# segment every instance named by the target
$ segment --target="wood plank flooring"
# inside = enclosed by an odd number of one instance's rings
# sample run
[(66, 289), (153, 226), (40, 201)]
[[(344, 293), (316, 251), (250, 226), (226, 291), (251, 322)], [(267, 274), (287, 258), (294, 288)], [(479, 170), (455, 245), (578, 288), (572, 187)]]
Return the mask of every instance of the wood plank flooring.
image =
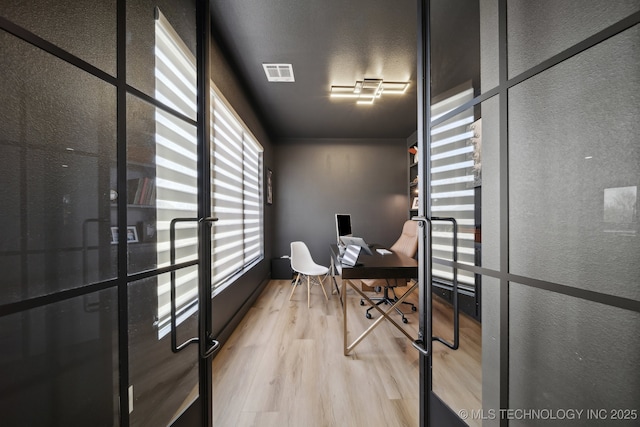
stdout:
[[(418, 425), (419, 366), (417, 352), (406, 337), (385, 321), (360, 343), (348, 357), (343, 355), (341, 306), (337, 295), (331, 295), (327, 302), (319, 286), (313, 286), (311, 292), (311, 308), (307, 308), (306, 286), (300, 286), (288, 302), (291, 283), (285, 280), (272, 280), (213, 361), (214, 403), (214, 427), (237, 426), (327, 426), (409, 427)], [(347, 294), (350, 340), (360, 334), (373, 321), (366, 318), (358, 296), (351, 289)], [(437, 357), (448, 359), (446, 370), (450, 369), (456, 352), (443, 350), (436, 344)], [(411, 312), (406, 328), (413, 337), (417, 335), (418, 315)], [(473, 402), (482, 386), (479, 382), (471, 388), (471, 397), (455, 397)], [(475, 382), (479, 377), (479, 327), (477, 323), (477, 368), (471, 377)], [(331, 292), (329, 279), (325, 281), (327, 293)], [(474, 371), (466, 359), (467, 369)], [(463, 408), (474, 408), (464, 403)]]

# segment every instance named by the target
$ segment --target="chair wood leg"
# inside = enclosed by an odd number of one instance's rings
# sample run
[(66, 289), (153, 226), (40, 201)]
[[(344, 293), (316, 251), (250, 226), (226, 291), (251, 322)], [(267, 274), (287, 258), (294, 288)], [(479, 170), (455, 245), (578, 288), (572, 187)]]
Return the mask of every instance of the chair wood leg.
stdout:
[(308, 308), (310, 308), (310, 276), (307, 276), (307, 284), (308, 302)]
[(323, 284), (323, 280), (324, 278), (321, 279), (320, 276), (316, 276), (319, 282), (323, 292), (326, 300), (328, 301), (328, 297)]
[(292, 287), (292, 290), (289, 297), (289, 301), (290, 301), (295, 290), (298, 284), (300, 278), (300, 274), (299, 272), (296, 278), (295, 282)]

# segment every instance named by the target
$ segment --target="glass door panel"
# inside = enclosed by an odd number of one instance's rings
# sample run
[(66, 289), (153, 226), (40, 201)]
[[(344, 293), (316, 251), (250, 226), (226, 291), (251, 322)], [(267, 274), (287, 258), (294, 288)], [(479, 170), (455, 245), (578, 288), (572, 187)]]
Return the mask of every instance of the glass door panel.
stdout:
[(128, 283), (129, 313), (130, 398), (134, 405), (130, 417), (131, 425), (170, 425), (199, 397), (198, 306), (198, 258), (199, 236), (197, 128), (194, 121), (196, 84), (195, 59), (161, 12), (156, 9), (155, 32), (155, 96), (166, 108), (155, 106), (132, 95), (128, 96), (127, 231), (131, 230), (134, 237), (127, 240), (129, 274), (160, 268), (171, 268), (171, 272)]
[[(432, 389), (434, 394), (455, 413), (480, 413), (483, 407), (482, 378), (482, 345), (484, 332), (480, 320), (483, 307), (480, 303), (482, 276), (469, 270), (452, 266), (454, 261), (460, 265), (477, 266), (482, 265), (482, 243), (481, 232), (483, 200), (482, 193), (485, 188), (482, 178), (482, 116), (480, 107), (468, 109), (452, 116), (449, 112), (472, 99), (474, 91), (467, 83), (446, 93), (432, 105), (432, 119), (437, 120), (446, 113), (451, 117), (431, 129), (430, 170), (430, 189), (432, 237), (431, 252), (432, 261), (433, 335), (436, 339), (432, 345)], [(472, 426), (481, 426), (481, 420), (470, 418), (465, 421)], [(455, 336), (454, 331), (457, 326), (459, 333), (459, 347), (455, 350)], [(455, 323), (456, 316), (459, 324)]]
[[(454, 365), (464, 352), (477, 345), (473, 339), (465, 343), (462, 325), (470, 319), (465, 314), (465, 304), (460, 304), (460, 347), (454, 351), (436, 339), (432, 353), (430, 425), (454, 424), (483, 425), (583, 425), (586, 419), (606, 423), (616, 416), (620, 425), (636, 425), (638, 416), (637, 336), (639, 291), (638, 199), (639, 151), (637, 142), (639, 105), (636, 87), (639, 68), (637, 4), (631, 2), (608, 7), (599, 4), (587, 9), (576, 3), (550, 3), (534, 11), (529, 1), (460, 2), (431, 1), (432, 121), (427, 213), (433, 224), (434, 335), (447, 341), (451, 336), (456, 277), (462, 297), (474, 289), (481, 360), (465, 359), (478, 367), (472, 371)], [(469, 385), (480, 377), (481, 398), (474, 403), (457, 392), (461, 384)], [(458, 251), (453, 251), (453, 236), (457, 237)], [(450, 217), (459, 224), (456, 233)]]
[[(113, 76), (116, 75), (117, 24), (117, 4), (113, 2), (95, 2), (89, 8), (85, 2), (52, 2), (48, 0), (32, 0), (28, 2), (3, 2), (0, 8), (1, 16), (37, 35)], [(42, 71), (47, 70), (43, 66)]]
[[(158, 290), (166, 283), (171, 283), (171, 272), (130, 283), (128, 287), (128, 302), (130, 307), (129, 324), (129, 386), (130, 400), (133, 404), (130, 416), (131, 426), (170, 425), (198, 396), (198, 348), (197, 344), (187, 346), (179, 352), (172, 352), (172, 333), (169, 321), (165, 327), (162, 316), (163, 307), (159, 305)], [(198, 325), (197, 312), (182, 312), (177, 315), (176, 341), (179, 345), (198, 335)], [(178, 288), (185, 278), (197, 278), (198, 272), (197, 265), (178, 270), (175, 283)], [(169, 316), (169, 310), (167, 306), (165, 318)], [(180, 300), (182, 295), (178, 294), (176, 299)]]
[[(128, 111), (129, 115), (128, 140), (130, 146), (127, 178), (131, 188), (127, 195), (128, 226), (128, 261), (130, 273), (198, 261), (198, 247), (197, 194), (196, 130), (194, 126), (166, 113), (135, 97), (129, 96)], [(179, 271), (176, 273), (177, 315), (191, 315), (197, 308), (198, 274), (186, 274)], [(158, 303), (157, 321), (159, 328), (158, 335), (163, 335), (160, 331), (170, 327), (170, 282), (168, 274), (158, 277), (157, 297)], [(176, 218), (189, 220), (171, 223)]]
[(112, 288), (46, 305), (6, 316), (0, 317), (0, 396), (0, 409), (3, 425), (12, 426), (36, 425), (41, 426), (85, 425), (109, 427), (119, 425), (118, 384), (119, 369), (117, 357), (118, 349), (116, 337), (117, 325), (117, 301), (116, 290)]
[[(498, 1), (469, 1), (455, 2), (430, 1), (431, 71), (431, 118), (426, 216), (431, 219), (432, 302), (433, 332), (431, 381), (432, 404), (431, 425), (441, 425), (447, 412), (456, 423), (473, 426), (492, 425), (485, 413), (500, 407), (500, 280), (479, 273), (478, 268), (500, 270), (501, 232), (499, 100), (496, 96), (474, 106), (469, 106), (479, 95), (498, 86)], [(459, 342), (455, 343), (457, 310)]]
[[(116, 5), (106, 2), (90, 10), (78, 2), (64, 6), (42, 1), (28, 2), (3, 2), (0, 13), (2, 17), (0, 75), (0, 160), (0, 201), (0, 377), (0, 424), (49, 426), (70, 425), (114, 426), (120, 425), (119, 392), (118, 297), (114, 283), (117, 275), (117, 258), (110, 232), (110, 200), (111, 176), (115, 174), (117, 138), (117, 90), (103, 75), (115, 72)], [(99, 69), (91, 69), (81, 61), (85, 60)], [(81, 18), (86, 25), (74, 25)]]
[[(546, 72), (536, 75), (509, 91), (509, 143), (510, 257), (510, 271), (515, 274), (563, 284), (577, 288), (640, 300), (640, 255), (638, 209), (638, 192), (640, 172), (640, 145), (636, 139), (640, 125), (622, 122), (622, 118), (638, 116), (640, 112), (638, 96), (628, 96), (630, 83), (638, 80), (638, 54), (637, 41), (640, 37), (640, 26), (636, 25), (608, 40), (557, 65)], [(577, 83), (591, 78), (588, 90), (576, 90)], [(629, 58), (620, 64), (619, 57)], [(596, 109), (583, 108), (592, 104)]]
[[(548, 425), (583, 425), (588, 422), (626, 426), (639, 424), (640, 380), (638, 375), (640, 314), (631, 309), (640, 299), (640, 255), (637, 187), (640, 183), (640, 147), (638, 143), (640, 105), (637, 93), (640, 27), (636, 24), (528, 79), (509, 91), (509, 272), (515, 276), (509, 287), (509, 405), (514, 408), (533, 408), (538, 416), (567, 414), (574, 417), (573, 421), (561, 420)], [(630, 12), (629, 6), (613, 8), (603, 15), (588, 10), (579, 14), (576, 6), (557, 4), (552, 12), (569, 16), (589, 35), (604, 23), (613, 22)], [(511, 29), (516, 39), (514, 57), (523, 60), (532, 54), (525, 48), (535, 41)], [(526, 20), (542, 30), (549, 23), (542, 16), (528, 15)], [(528, 9), (524, 3), (515, 8), (514, 26)], [(543, 421), (515, 419), (509, 425), (541, 425)], [(535, 287), (531, 279), (542, 281), (549, 290)]]
[(640, 337), (637, 332), (640, 325), (639, 313), (564, 295), (560, 295), (512, 282), (510, 286), (509, 331), (509, 400), (511, 408), (527, 408), (531, 410), (531, 417), (527, 419), (515, 412), (509, 426), (542, 425), (562, 426), (605, 425), (638, 426), (640, 395), (640, 377), (638, 373)]
[(117, 259), (112, 252), (109, 224), (109, 194), (111, 169), (116, 157), (116, 91), (113, 86), (3, 31), (0, 35), (3, 59), (0, 65), (0, 89), (5, 100), (0, 107), (0, 153), (4, 162), (0, 172), (3, 207), (0, 220), (0, 270), (8, 273), (0, 275), (0, 301), (5, 304), (76, 288), (115, 277)]

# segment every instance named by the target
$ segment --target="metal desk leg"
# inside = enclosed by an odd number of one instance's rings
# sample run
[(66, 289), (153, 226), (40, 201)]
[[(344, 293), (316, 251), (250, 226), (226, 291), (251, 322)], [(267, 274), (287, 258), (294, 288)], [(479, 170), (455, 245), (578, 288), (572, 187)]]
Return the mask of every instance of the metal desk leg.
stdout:
[[(364, 299), (376, 308), (382, 315), (373, 322), (364, 332), (349, 345), (347, 343), (347, 318), (346, 299), (343, 307), (344, 329), (344, 356), (348, 355), (367, 335), (385, 319), (389, 321), (409, 339), (413, 342), (414, 338), (409, 335), (407, 331), (391, 318), (389, 315), (397, 307), (418, 287), (418, 283), (416, 283), (398, 299), (398, 301), (394, 304), (385, 312), (378, 306), (365, 294), (352, 283), (349, 280), (349, 285)], [(345, 284), (346, 280), (343, 279), (343, 294), (346, 295), (346, 289)]]
[(344, 301), (343, 301), (339, 287), (337, 283), (336, 276), (336, 269), (333, 256), (331, 258), (330, 263), (330, 267), (331, 275), (333, 282), (334, 286), (334, 290), (332, 290), (332, 295), (336, 293), (339, 297), (339, 298), (341, 305), (344, 305)]
[(342, 295), (346, 298), (342, 305), (343, 307), (343, 331), (344, 355), (346, 356), (348, 355), (347, 334), (347, 314), (346, 291), (346, 282), (349, 280), (342, 278)]

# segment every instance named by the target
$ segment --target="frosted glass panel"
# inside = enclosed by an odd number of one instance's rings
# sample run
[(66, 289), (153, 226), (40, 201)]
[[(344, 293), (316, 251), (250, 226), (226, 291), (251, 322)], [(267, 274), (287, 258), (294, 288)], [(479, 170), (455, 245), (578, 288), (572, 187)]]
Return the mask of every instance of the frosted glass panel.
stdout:
[(500, 149), (499, 126), (499, 97), (494, 97), (482, 103), (481, 150), (481, 157), (480, 161), (482, 178), (481, 209), (480, 213), (481, 219), (481, 265), (486, 268), (500, 270), (500, 223), (501, 219), (500, 210)]
[[(638, 426), (638, 413), (635, 420), (613, 420), (612, 410), (638, 410), (640, 399), (640, 375), (636, 375), (640, 364), (640, 313), (603, 305), (512, 283), (510, 287), (509, 330), (509, 404), (511, 409), (546, 409), (558, 415), (558, 410), (567, 409), (584, 410), (580, 418), (572, 420), (514, 419), (510, 421), (509, 426), (572, 426), (597, 425)], [(598, 421), (586, 412), (597, 409), (600, 416), (605, 409), (606, 421)]]
[(640, 0), (618, 0), (614, 1), (584, 0), (559, 1), (555, 0), (509, 0), (507, 10), (507, 23), (509, 64), (508, 65), (510, 78), (524, 71), (557, 54), (588, 37), (602, 30), (637, 11), (640, 10)]
[(636, 26), (553, 68), (526, 81), (509, 92), (509, 199), (510, 271), (516, 274), (640, 300), (640, 244), (638, 232), (638, 187), (640, 183), (640, 146), (638, 142), (640, 109), (640, 92), (629, 89), (638, 86), (640, 78), (640, 27)]
[(2, 202), (9, 207), (2, 209), (0, 215), (0, 257), (7, 257), (0, 264), (13, 273), (0, 275), (0, 300), (6, 303), (68, 289), (114, 277), (117, 260), (111, 244), (109, 221), (110, 191), (110, 174), (115, 172), (116, 144), (116, 91), (113, 86), (5, 32), (0, 32), (0, 45), (2, 49), (0, 91), (2, 98), (0, 105), (0, 138), (2, 142), (3, 168), (1, 175), (3, 185)]
[(110, 427), (119, 425), (118, 388), (119, 371), (117, 338), (118, 310), (116, 289), (112, 288), (9, 315), (0, 318), (0, 409), (2, 426), (77, 426)]
[(35, 0), (27, 1), (5, 1), (0, 4), (0, 15), (54, 44), (74, 55), (112, 75), (116, 74), (116, 54), (117, 38), (116, 0), (82, 1)]
[[(500, 325), (500, 302), (501, 292), (499, 279), (487, 276), (482, 276), (482, 350), (481, 354), (482, 366), (482, 408), (484, 413), (488, 414), (500, 408), (500, 365), (507, 362), (501, 359), (500, 348), (501, 344)], [(499, 426), (499, 419), (490, 420), (486, 418), (481, 425), (487, 427)]]
[[(128, 287), (129, 321), (129, 384), (133, 386), (133, 411), (130, 416), (130, 426), (168, 426), (198, 395), (198, 343), (189, 345), (177, 353), (172, 353), (171, 336), (167, 334), (160, 338), (159, 329), (163, 326), (158, 323), (160, 308), (158, 294), (165, 291), (170, 279), (170, 272), (159, 276), (130, 283)], [(198, 334), (197, 314), (178, 312), (176, 320), (180, 322), (176, 329), (178, 346)], [(192, 275), (197, 277), (198, 267), (194, 266), (178, 270), (177, 288), (181, 283), (180, 277)], [(181, 296), (178, 292), (178, 302)]]
[(486, 92), (494, 87), (498, 86), (499, 80), (498, 68), (499, 64), (498, 51), (499, 41), (498, 0), (480, 0), (480, 57), (481, 89), (482, 93)]

